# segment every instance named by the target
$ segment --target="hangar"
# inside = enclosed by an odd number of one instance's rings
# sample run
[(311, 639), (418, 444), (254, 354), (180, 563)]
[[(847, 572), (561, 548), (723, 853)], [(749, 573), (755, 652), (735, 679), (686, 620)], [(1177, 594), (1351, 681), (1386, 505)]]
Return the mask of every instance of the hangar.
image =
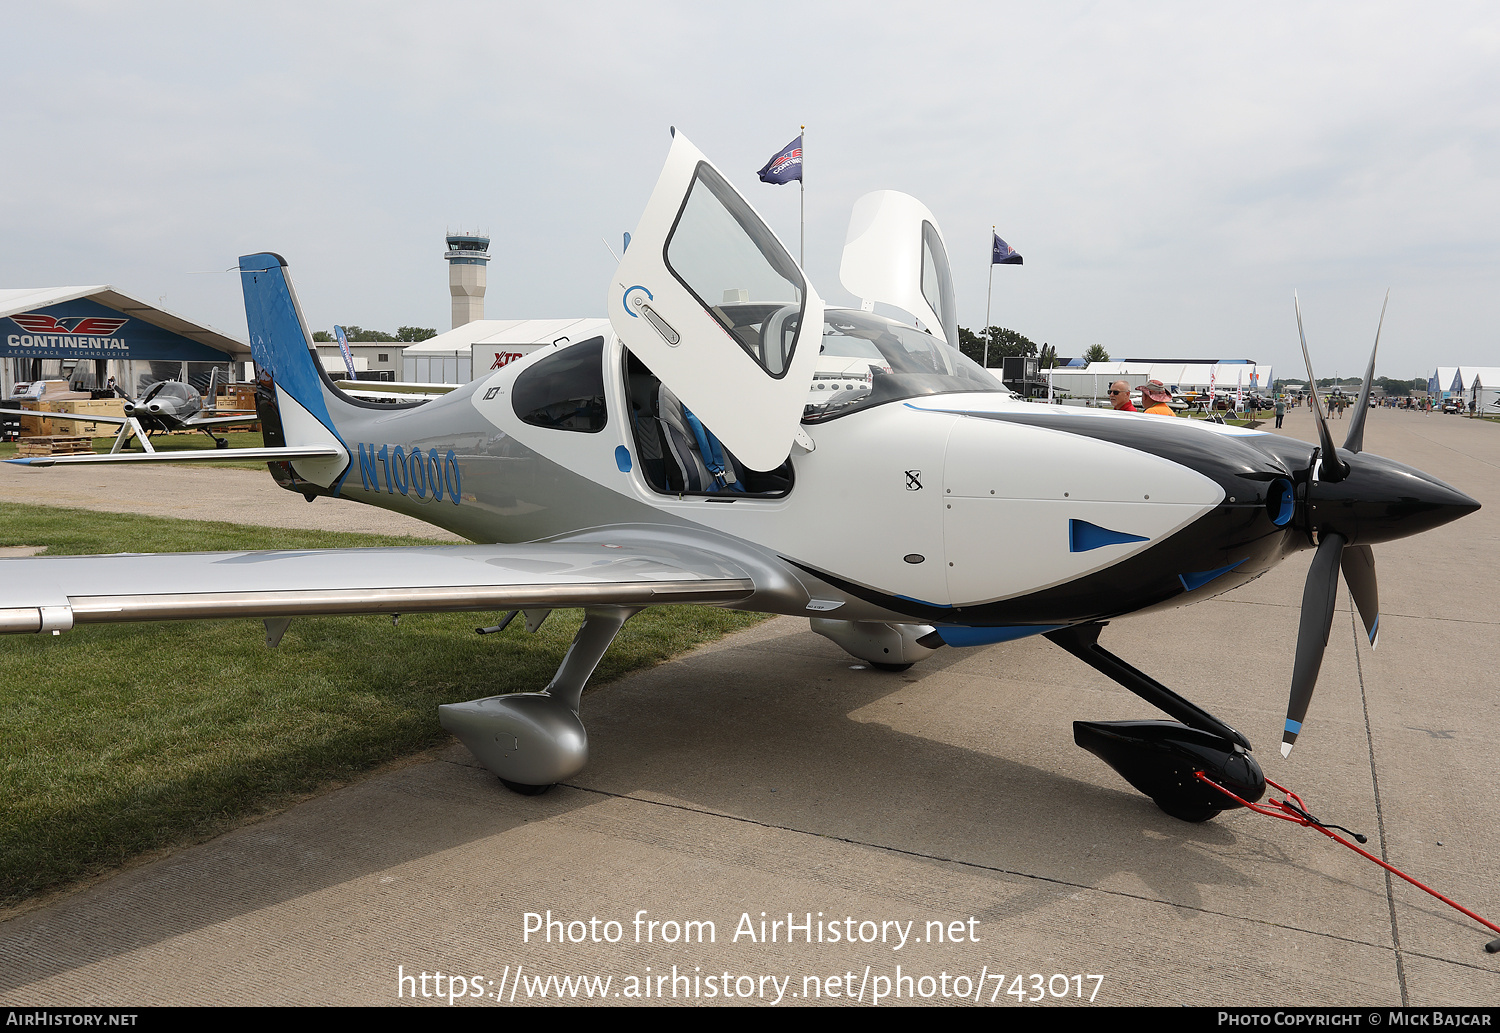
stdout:
[(216, 369), (218, 382), (241, 380), (250, 358), (248, 343), (113, 289), (110, 285), (0, 289), (0, 397), (11, 397), (16, 384), (44, 378), (65, 379), (78, 390), (101, 390), (111, 377), (133, 397), (160, 380), (181, 380), (205, 390)]

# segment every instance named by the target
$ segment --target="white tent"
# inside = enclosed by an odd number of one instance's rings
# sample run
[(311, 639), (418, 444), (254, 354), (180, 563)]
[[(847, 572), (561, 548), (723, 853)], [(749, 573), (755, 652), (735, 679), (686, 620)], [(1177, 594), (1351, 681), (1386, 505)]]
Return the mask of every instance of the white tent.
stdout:
[(1439, 397), (1445, 397), (1450, 391), (1454, 390), (1454, 383), (1459, 367), (1438, 367), (1433, 375), (1429, 379), (1428, 388), (1429, 394)]
[(1115, 380), (1125, 380), (1134, 388), (1153, 378), (1170, 387), (1175, 386), (1184, 391), (1206, 390), (1211, 381), (1216, 391), (1269, 392), (1273, 381), (1273, 371), (1271, 365), (1240, 362), (1176, 362), (1161, 360), (1146, 362), (1093, 362), (1082, 368), (1062, 367), (1044, 372), (1052, 381), (1054, 393), (1066, 393), (1075, 398), (1091, 399), (1101, 403), (1106, 400), (1108, 385)]
[(578, 342), (607, 332), (609, 321), (602, 317), (587, 318), (475, 320), (425, 341), (407, 347), (402, 357), (402, 380), (407, 382), (463, 384), (490, 370), (498, 368), (540, 347)]

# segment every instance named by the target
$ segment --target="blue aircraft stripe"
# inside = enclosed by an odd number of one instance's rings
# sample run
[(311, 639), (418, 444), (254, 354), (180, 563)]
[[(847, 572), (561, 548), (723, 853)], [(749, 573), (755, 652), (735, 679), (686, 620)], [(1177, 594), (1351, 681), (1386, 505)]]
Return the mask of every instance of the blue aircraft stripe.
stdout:
[(1285, 725), (1285, 730), (1294, 734), (1299, 734), (1303, 723), (1287, 718)]
[(1070, 552), (1084, 552), (1111, 545), (1147, 541), (1146, 537), (1108, 529), (1083, 520), (1069, 519), (1069, 538)]
[(1378, 613), (1368, 633), (1369, 639), (1372, 644), (1374, 643), (1378, 634), (1378, 628), (1380, 617)]
[(1218, 577), (1234, 569), (1246, 561), (1248, 557), (1227, 566), (1207, 571), (1179, 574), (1179, 579), (1187, 592), (1199, 588)]
[(936, 630), (946, 645), (958, 647), (984, 645), (1014, 640), (1055, 630), (1062, 626), (1056, 625), (1034, 626), (978, 627), (939, 626)]
[(894, 597), (901, 600), (936, 609), (952, 609), (952, 604), (938, 604), (907, 596), (897, 594)]

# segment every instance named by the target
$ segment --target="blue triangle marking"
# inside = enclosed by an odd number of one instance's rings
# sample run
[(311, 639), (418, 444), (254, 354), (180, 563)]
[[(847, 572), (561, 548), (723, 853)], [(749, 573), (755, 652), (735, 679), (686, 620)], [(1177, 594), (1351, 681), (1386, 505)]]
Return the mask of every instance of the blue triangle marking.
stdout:
[(1148, 541), (1146, 537), (1108, 529), (1083, 520), (1069, 519), (1069, 540), (1070, 552), (1084, 552), (1111, 545)]
[(1230, 565), (1212, 570), (1180, 574), (1179, 578), (1186, 591), (1192, 591), (1204, 585), (1218, 577), (1234, 569), (1245, 562), (1245, 558)]

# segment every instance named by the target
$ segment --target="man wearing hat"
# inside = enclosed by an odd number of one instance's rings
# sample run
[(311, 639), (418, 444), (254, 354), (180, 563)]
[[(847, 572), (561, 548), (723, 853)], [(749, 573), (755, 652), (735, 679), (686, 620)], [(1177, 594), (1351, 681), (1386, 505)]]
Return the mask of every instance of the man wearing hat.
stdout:
[(1159, 380), (1152, 379), (1148, 381), (1139, 388), (1142, 396), (1141, 407), (1146, 414), (1152, 414), (1174, 416), (1176, 415), (1167, 403), (1170, 398), (1170, 393), (1166, 386)]

